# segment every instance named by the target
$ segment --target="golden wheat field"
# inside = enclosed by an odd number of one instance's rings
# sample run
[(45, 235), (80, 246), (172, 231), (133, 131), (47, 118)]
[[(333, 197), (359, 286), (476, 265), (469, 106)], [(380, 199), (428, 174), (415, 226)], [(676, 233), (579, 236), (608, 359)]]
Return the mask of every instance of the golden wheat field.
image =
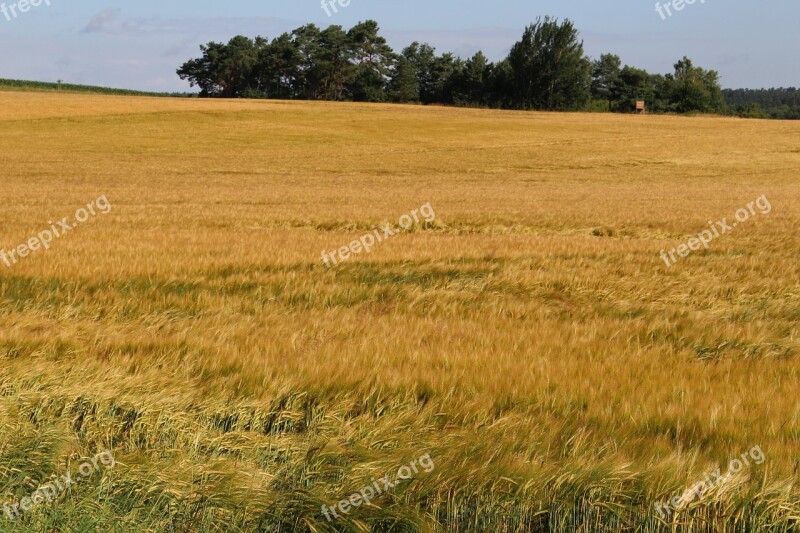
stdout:
[[(266, 101), (220, 101), (5, 92), (0, 94), (0, 249), (8, 253), (104, 195), (108, 206), (39, 250), (0, 263), (0, 481), (1, 531), (791, 531), (800, 524), (800, 283), (800, 123), (715, 118), (509, 112), (431, 107)], [(328, 269), (320, 252), (336, 250), (428, 203), (435, 215)], [(761, 196), (772, 206), (668, 267), (660, 256)], [(32, 496), (52, 475), (63, 476), (105, 450), (115, 461), (39, 503)], [(376, 482), (424, 456), (431, 465), (387, 487)], [(748, 464), (733, 472), (728, 464), (755, 449)], [(14, 504), (30, 497), (25, 513)], [(669, 513), (654, 507), (673, 500)], [(376, 493), (367, 503), (364, 487)]]

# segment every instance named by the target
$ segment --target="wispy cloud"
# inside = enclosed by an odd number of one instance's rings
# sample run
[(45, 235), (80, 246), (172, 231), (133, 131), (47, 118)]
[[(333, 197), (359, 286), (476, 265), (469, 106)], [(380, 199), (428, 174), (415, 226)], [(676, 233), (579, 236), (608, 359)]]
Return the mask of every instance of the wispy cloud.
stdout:
[(181, 35), (207, 35), (211, 36), (244, 34), (249, 35), (261, 35), (272, 37), (301, 25), (302, 22), (270, 17), (250, 17), (246, 18), (234, 17), (201, 18), (191, 17), (166, 19), (158, 17), (141, 18), (133, 17), (123, 17), (121, 9), (105, 9), (91, 18), (81, 33), (101, 33), (111, 35), (125, 35), (129, 36), (158, 34)]
[(122, 10), (119, 9), (107, 9), (102, 11), (93, 17), (82, 31), (82, 33), (91, 33), (108, 31), (119, 25), (118, 16)]
[(196, 50), (199, 43), (199, 38), (196, 34), (191, 36), (178, 42), (167, 48), (162, 55), (163, 58), (180, 56), (183, 52), (187, 52), (191, 50)]

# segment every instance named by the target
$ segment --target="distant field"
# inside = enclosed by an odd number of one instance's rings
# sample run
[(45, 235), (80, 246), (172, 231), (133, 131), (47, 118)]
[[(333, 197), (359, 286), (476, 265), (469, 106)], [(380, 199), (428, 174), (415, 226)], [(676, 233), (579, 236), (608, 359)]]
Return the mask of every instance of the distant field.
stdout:
[(181, 96), (187, 96), (186, 94), (178, 93), (171, 94), (130, 90), (65, 83), (40, 82), (23, 80), (0, 79), (0, 91), (27, 91), (48, 92), (59, 91), (75, 93), (91, 93), (111, 95), (140, 96), (156, 96), (160, 97)]
[[(592, 531), (723, 530), (792, 530), (800, 519), (800, 365), (800, 123), (735, 119), (509, 112), (356, 104), (146, 98), (0, 91), (0, 250), (14, 249), (104, 194), (112, 207), (12, 265), (0, 264), (0, 503), (12, 503), (106, 449), (117, 463), (13, 521), (0, 515), (0, 531)], [(320, 252), (335, 250), (428, 202), (437, 215), (328, 270)], [(772, 207), (668, 268), (660, 256), (764, 194)], [(357, 508), (330, 524), (321, 511), (428, 453), (434, 465)], [(653, 509), (758, 445), (764, 457), (663, 517)]]

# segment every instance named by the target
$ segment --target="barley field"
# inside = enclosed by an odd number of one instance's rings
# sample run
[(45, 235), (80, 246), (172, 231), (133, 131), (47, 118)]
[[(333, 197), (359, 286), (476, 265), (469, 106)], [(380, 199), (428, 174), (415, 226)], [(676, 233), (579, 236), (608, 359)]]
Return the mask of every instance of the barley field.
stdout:
[[(123, 532), (332, 531), (793, 531), (800, 523), (800, 325), (800, 123), (699, 117), (537, 113), (408, 106), (240, 100), (220, 101), (2, 91), (0, 100), (0, 246), (10, 261), (0, 263), (0, 497), (0, 531), (116, 531)], [(423, 220), (328, 269), (321, 257), (428, 203), (436, 220)], [(670, 266), (660, 256), (762, 196), (771, 206)], [(103, 451), (115, 461), (24, 512), (14, 504)], [(102, 196), (109, 206), (25, 257), (7, 254)], [(426, 455), (434, 466), (384, 488), (374, 481)], [(747, 465), (721, 479), (711, 474), (756, 448)], [(367, 486), (378, 492), (370, 501), (338, 505)], [(700, 480), (714, 478), (701, 493), (687, 493)], [(655, 509), (681, 495), (669, 513)], [(338, 510), (329, 522), (323, 506)]]

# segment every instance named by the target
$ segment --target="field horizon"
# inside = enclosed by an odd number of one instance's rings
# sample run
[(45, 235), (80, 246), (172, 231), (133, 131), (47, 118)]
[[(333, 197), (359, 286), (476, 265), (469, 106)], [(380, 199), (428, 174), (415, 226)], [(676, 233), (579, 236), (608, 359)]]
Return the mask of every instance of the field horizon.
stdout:
[[(0, 493), (0, 531), (793, 531), (799, 520), (800, 421), (798, 368), (800, 169), (800, 122), (720, 117), (537, 112), (408, 105), (261, 100), (182, 99), (1, 90), (0, 95), (0, 196), (3, 211), (0, 238)], [(13, 506), (45, 483), (108, 451), (115, 460), (49, 501), (16, 516)], [(66, 217), (75, 223), (45, 247), (26, 245)], [(714, 238), (667, 264), (663, 256), (716, 227)], [(376, 481), (408, 465), (414, 474), (383, 490)], [(321, 254), (349, 247), (351, 256), (328, 269)], [(380, 228), (415, 212), (420, 216), (389, 237)], [(384, 236), (367, 251), (352, 245), (377, 230)], [(749, 463), (725, 475), (733, 460)], [(738, 225), (718, 232), (724, 218)], [(376, 493), (364, 504), (367, 486)]]

